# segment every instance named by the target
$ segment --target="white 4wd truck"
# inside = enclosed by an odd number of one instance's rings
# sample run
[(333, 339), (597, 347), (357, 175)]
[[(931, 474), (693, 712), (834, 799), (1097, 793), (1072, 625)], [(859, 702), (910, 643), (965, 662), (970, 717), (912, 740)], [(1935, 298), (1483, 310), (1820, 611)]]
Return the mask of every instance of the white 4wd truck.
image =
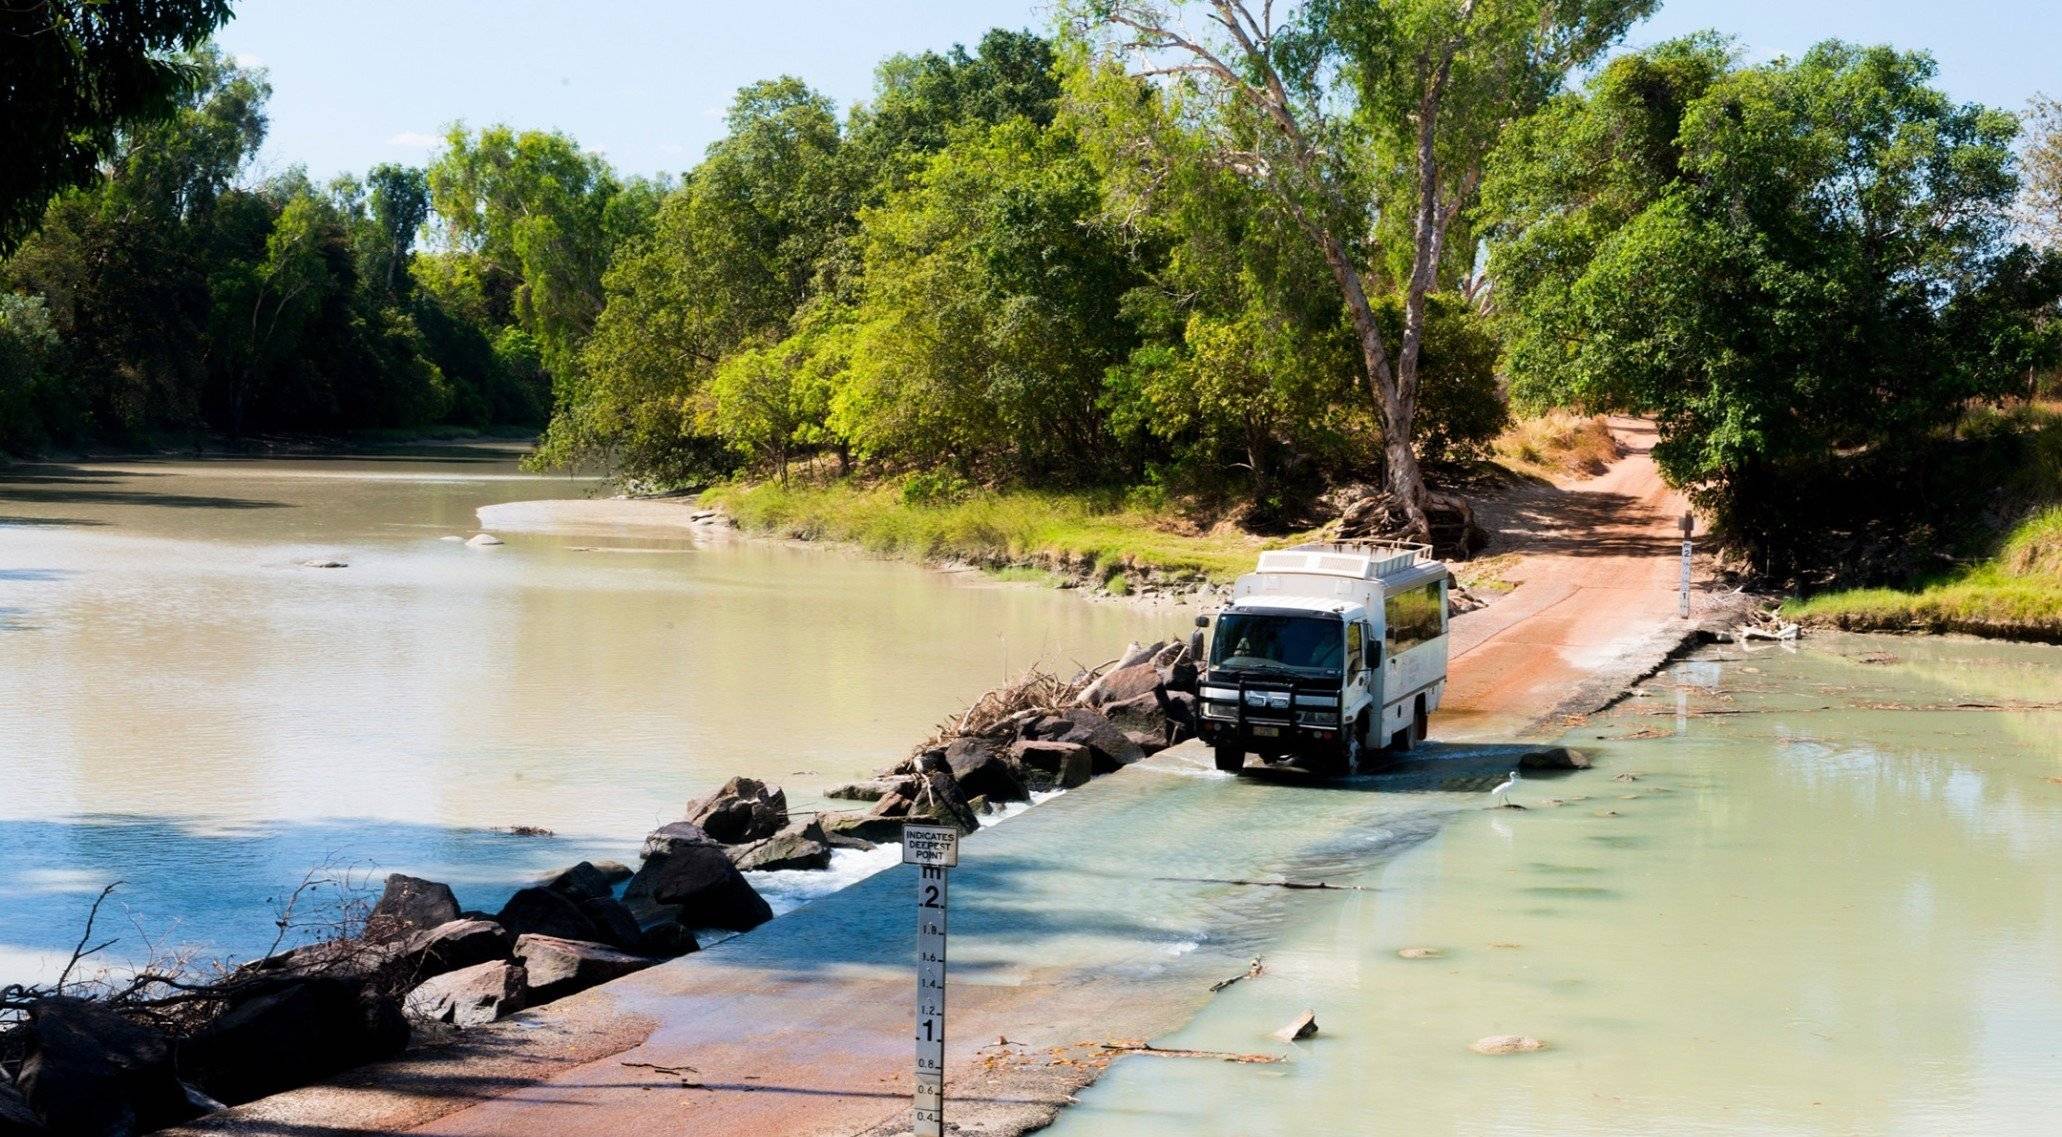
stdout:
[(1199, 733), (1214, 749), (1216, 768), (1236, 773), (1253, 753), (1269, 763), (1287, 758), (1318, 772), (1345, 774), (1369, 767), (1373, 752), (1406, 750), (1425, 737), (1428, 717), (1440, 704), (1447, 673), (1447, 568), (1422, 544), (1390, 541), (1356, 541), (1305, 545), (1261, 554), (1256, 571), (1238, 578), (1230, 605), (1196, 623), (1211, 632), (1206, 655), (1200, 629), (1194, 634), (1195, 658), (1208, 661), (1199, 679)]

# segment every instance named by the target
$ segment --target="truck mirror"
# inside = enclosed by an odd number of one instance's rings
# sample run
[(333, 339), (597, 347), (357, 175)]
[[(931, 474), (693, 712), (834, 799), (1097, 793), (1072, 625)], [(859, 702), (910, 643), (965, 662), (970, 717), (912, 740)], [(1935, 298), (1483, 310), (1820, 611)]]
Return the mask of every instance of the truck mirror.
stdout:
[(1194, 625), (1198, 628), (1207, 628), (1209, 624), (1209, 617), (1204, 614), (1197, 614), (1194, 619)]
[(1189, 643), (1190, 655), (1190, 662), (1200, 666), (1204, 653), (1204, 633), (1200, 628), (1192, 632)]
[(1370, 638), (1363, 644), (1363, 655), (1365, 664), (1370, 668), (1379, 667), (1379, 642)]

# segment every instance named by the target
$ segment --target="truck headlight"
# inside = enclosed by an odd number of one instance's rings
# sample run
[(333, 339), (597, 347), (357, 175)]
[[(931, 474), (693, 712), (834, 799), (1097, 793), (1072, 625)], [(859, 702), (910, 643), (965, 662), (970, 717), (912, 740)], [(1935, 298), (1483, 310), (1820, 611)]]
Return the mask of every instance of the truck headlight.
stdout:
[(1206, 719), (1216, 721), (1236, 721), (1238, 717), (1237, 709), (1235, 705), (1206, 702), (1201, 704), (1202, 716)]
[(1298, 711), (1297, 720), (1300, 725), (1316, 727), (1336, 727), (1340, 718), (1336, 712), (1328, 711)]

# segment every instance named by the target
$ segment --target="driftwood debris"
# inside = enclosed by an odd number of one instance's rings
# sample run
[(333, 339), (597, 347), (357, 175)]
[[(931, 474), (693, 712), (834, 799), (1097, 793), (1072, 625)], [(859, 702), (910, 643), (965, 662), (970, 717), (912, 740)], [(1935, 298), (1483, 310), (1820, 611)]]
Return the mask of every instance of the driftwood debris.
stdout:
[(1243, 979), (1257, 977), (1262, 974), (1264, 969), (1260, 957), (1255, 957), (1249, 963), (1248, 969), (1244, 973), (1237, 974), (1213, 983), (1208, 990), (1214, 993), (1230, 987)]
[(1136, 1053), (1168, 1057), (1206, 1059), (1249, 1064), (1277, 1064), (1284, 1060), (1282, 1056), (1265, 1054), (1178, 1048), (1160, 1048), (1147, 1043), (1104, 1042), (1097, 1045), (1104, 1051), (1116, 1053)]
[(1315, 1035), (1319, 1030), (1314, 1010), (1307, 1010), (1293, 1022), (1273, 1033), (1275, 1037), (1283, 1041), (1298, 1041)]

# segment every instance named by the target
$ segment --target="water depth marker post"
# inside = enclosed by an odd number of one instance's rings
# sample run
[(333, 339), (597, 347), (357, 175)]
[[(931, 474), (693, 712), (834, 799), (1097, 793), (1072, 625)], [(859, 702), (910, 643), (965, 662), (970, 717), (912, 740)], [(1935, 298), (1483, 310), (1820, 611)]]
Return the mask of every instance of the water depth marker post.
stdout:
[(1683, 536), (1681, 555), (1680, 591), (1679, 616), (1685, 619), (1690, 617), (1691, 603), (1690, 596), (1692, 569), (1694, 518), (1691, 513), (1685, 512), (1681, 519), (1680, 525)]
[(918, 960), (914, 1113), (913, 1137), (944, 1137), (944, 1047), (946, 1016), (947, 911), (949, 870), (957, 864), (959, 831), (956, 827), (907, 824), (903, 832), (903, 863), (917, 865)]

